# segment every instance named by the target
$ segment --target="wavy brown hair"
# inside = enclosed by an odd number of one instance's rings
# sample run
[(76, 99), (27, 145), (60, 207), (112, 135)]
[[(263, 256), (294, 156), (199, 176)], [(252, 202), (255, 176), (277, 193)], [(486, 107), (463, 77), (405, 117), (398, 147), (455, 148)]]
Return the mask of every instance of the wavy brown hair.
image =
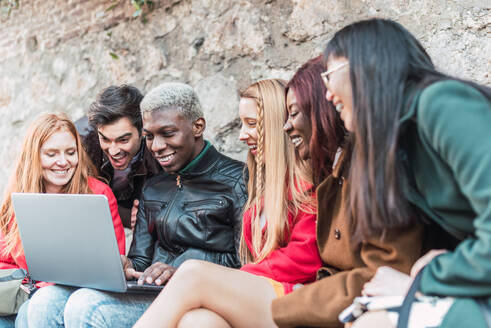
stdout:
[(62, 193), (79, 194), (88, 194), (92, 193), (88, 185), (88, 178), (96, 172), (94, 167), (85, 152), (82, 146), (80, 137), (72, 121), (65, 114), (44, 114), (37, 118), (30, 126), (25, 136), (21, 150), (5, 192), (0, 210), (0, 228), (5, 240), (6, 247), (2, 251), (5, 255), (9, 254), (16, 255), (21, 251), (20, 242), (20, 238), (11, 199), (11, 194), (15, 192), (26, 193), (43, 193), (46, 191), (42, 175), (41, 156), (41, 146), (55, 133), (61, 131), (66, 131), (72, 134), (76, 141), (78, 156), (78, 164), (71, 179), (62, 189)]

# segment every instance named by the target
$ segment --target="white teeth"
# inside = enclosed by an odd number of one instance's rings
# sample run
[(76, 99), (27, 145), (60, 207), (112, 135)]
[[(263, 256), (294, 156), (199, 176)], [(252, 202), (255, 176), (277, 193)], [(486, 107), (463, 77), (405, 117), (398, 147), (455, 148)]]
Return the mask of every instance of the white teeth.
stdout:
[(248, 145), (249, 149), (257, 149), (257, 145)]
[(173, 158), (174, 154), (169, 154), (171, 155), (164, 156), (160, 158), (158, 158), (158, 161), (162, 163), (164, 162), (168, 162), (169, 161)]
[(121, 155), (117, 156), (111, 156), (113, 159), (118, 160), (124, 157), (124, 155)]
[(51, 170), (56, 174), (62, 175), (67, 173), (68, 171), (68, 169), (64, 169), (66, 170)]
[(296, 148), (297, 147), (301, 144), (301, 143), (303, 140), (303, 138), (301, 137), (296, 137), (292, 138), (292, 142)]

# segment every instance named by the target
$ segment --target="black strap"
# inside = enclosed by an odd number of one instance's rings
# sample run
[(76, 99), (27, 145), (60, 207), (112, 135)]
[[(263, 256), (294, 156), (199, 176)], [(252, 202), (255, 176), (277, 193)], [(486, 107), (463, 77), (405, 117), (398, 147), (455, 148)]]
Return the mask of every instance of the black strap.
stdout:
[(419, 290), (422, 277), (423, 270), (419, 270), (421, 271), (416, 275), (407, 293), (401, 306), (399, 311), (399, 315), (397, 325), (398, 328), (407, 328), (412, 305), (416, 299), (416, 292)]
[(18, 280), (23, 279), (25, 278), (27, 274), (26, 270), (22, 269), (19, 268), (11, 273), (10, 275), (4, 277), (0, 277), (0, 282), (5, 282), (14, 280)]

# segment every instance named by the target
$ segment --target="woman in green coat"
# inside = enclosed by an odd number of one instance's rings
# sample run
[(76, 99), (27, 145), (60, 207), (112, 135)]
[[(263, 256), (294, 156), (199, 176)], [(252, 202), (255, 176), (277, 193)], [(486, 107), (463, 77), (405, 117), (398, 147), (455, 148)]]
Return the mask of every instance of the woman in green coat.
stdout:
[[(486, 327), (491, 319), (491, 89), (474, 83), (457, 79), (438, 72), (421, 44), (402, 26), (390, 20), (372, 19), (354, 23), (338, 31), (328, 44), (324, 54), (327, 61), (327, 71), (322, 74), (327, 87), (326, 98), (336, 106), (347, 129), (353, 134), (354, 147), (349, 175), (352, 187), (348, 192), (345, 205), (350, 208), (352, 217), (357, 223), (354, 234), (360, 241), (391, 228), (411, 226), (414, 209), (427, 215), (430, 223), (440, 227), (456, 241), (456, 247), (443, 252), (431, 252), (421, 259), (414, 269), (421, 268), (419, 290), (424, 294), (451, 298), (451, 307), (442, 314), (441, 327), (463, 326)], [(397, 274), (388, 270), (381, 270), (365, 288), (365, 295), (381, 295)]]

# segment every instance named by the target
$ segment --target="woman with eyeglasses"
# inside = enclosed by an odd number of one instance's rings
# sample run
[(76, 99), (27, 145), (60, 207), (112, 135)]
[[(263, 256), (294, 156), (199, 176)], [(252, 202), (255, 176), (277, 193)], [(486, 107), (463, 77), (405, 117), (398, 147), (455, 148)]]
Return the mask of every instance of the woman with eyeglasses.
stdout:
[[(353, 138), (353, 152), (348, 178), (353, 185), (347, 190), (344, 206), (351, 209), (348, 216), (357, 222), (354, 231), (355, 238), (360, 241), (393, 228), (403, 229), (416, 225), (417, 212), (424, 213), (431, 224), (440, 228), (454, 239), (456, 246), (445, 251), (432, 251), (418, 261), (413, 268), (412, 276), (404, 276), (392, 270), (379, 270), (373, 280), (364, 287), (364, 295), (404, 295), (412, 281), (413, 289), (437, 298), (426, 307), (423, 299), (417, 300), (419, 310), (411, 311), (411, 319), (427, 321), (429, 326), (460, 327), (465, 314), (465, 325), (471, 327), (487, 327), (491, 322), (491, 88), (465, 81), (438, 72), (421, 44), (403, 27), (392, 20), (372, 19), (351, 24), (337, 32), (329, 42), (324, 52), (328, 70), (323, 76), (328, 89), (326, 96), (340, 111), (346, 128)], [(386, 314), (379, 315), (375, 320), (378, 327), (396, 325)], [(442, 311), (435, 322), (435, 305), (445, 303), (447, 307), (437, 307)], [(370, 316), (358, 322), (358, 326), (370, 326)], [(391, 282), (395, 279), (401, 283), (395, 289)]]
[(382, 235), (378, 235), (358, 243), (354, 242), (352, 232), (357, 220), (348, 220), (348, 209), (343, 206), (347, 188), (351, 185), (347, 175), (350, 164), (350, 139), (346, 137), (342, 122), (332, 104), (325, 99), (326, 88), (323, 83), (321, 74), (325, 69), (325, 62), (321, 56), (307, 62), (298, 70), (288, 84), (287, 93), (287, 103), (288, 119), (284, 127), (300, 155), (310, 158), (316, 190), (318, 209), (316, 235), (323, 266), (318, 272), (316, 282), (306, 285), (283, 297), (274, 299), (272, 303), (272, 314), (276, 325), (280, 327), (312, 326), (333, 327), (341, 327), (342, 323), (338, 319), (339, 314), (352, 303), (354, 298), (360, 295), (364, 283), (370, 280), (379, 266), (389, 266), (408, 273), (412, 265), (421, 254), (423, 231), (420, 224), (405, 230), (389, 229)]

